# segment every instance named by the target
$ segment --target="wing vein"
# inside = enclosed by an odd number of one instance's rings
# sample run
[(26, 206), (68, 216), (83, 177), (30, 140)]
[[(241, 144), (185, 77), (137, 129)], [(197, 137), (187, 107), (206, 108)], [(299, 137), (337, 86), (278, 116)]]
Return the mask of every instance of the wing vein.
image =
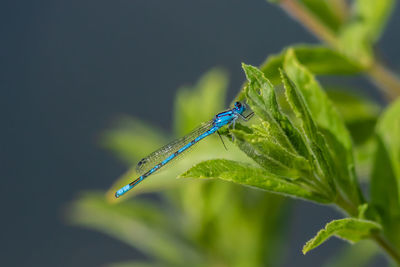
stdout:
[(155, 151), (150, 154), (146, 157), (140, 160), (137, 165), (136, 168), (137, 173), (140, 175), (144, 174), (156, 165), (161, 162), (193, 140), (197, 137), (209, 130), (213, 125), (213, 120), (203, 123), (199, 126), (186, 135), (167, 144)]

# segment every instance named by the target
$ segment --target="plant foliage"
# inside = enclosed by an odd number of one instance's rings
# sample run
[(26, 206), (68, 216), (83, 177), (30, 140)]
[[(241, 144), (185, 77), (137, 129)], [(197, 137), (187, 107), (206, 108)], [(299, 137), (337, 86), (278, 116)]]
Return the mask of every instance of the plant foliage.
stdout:
[[(300, 44), (284, 48), (280, 53), (269, 56), (259, 68), (243, 64), (246, 81), (235, 100), (245, 101), (256, 116), (249, 121), (221, 131), (233, 144), (226, 153), (215, 136), (199, 144), (190, 155), (165, 171), (154, 174), (123, 200), (140, 193), (159, 192), (161, 201), (146, 199), (122, 202), (115, 206), (114, 191), (137, 175), (133, 166), (120, 177), (105, 195), (101, 192), (85, 193), (70, 206), (68, 218), (70, 222), (106, 233), (140, 250), (152, 258), (150, 262), (121, 262), (114, 266), (264, 266), (268, 265), (277, 266), (285, 236), (282, 231), (287, 221), (288, 202), (281, 195), (322, 204), (330, 204), (340, 209), (345, 217), (331, 221), (302, 247), (304, 254), (335, 236), (353, 243), (364, 240), (331, 262), (329, 266), (343, 266), (343, 262), (360, 266), (377, 253), (375, 242), (395, 261), (400, 265), (400, 100), (394, 101), (384, 110), (375, 102), (352, 90), (324, 90), (315, 76), (365, 75), (380, 89), (388, 100), (393, 100), (400, 95), (400, 80), (381, 62), (374, 49), (384, 30), (395, 0), (269, 0), (284, 9), (319, 38), (323, 44), (314, 45)], [(175, 102), (174, 137), (182, 136), (202, 122), (210, 120), (217, 112), (223, 110), (227, 79), (223, 71), (215, 69), (203, 76), (195, 86), (180, 88)], [(102, 145), (112, 151), (129, 165), (163, 144), (171, 137), (139, 120), (125, 117), (112, 129), (103, 134)], [(369, 186), (369, 198), (363, 196), (359, 181)], [(173, 179), (178, 176), (191, 179)]]
[[(88, 192), (83, 194), (69, 207), (68, 216), (70, 223), (99, 231), (111, 236), (137, 249), (153, 260), (149, 262), (132, 261), (117, 263), (111, 266), (213, 266), (276, 265), (281, 259), (275, 256), (281, 254), (282, 247), (279, 245), (285, 235), (281, 230), (286, 224), (288, 203), (281, 197), (262, 192), (258, 192), (235, 185), (217, 181), (212, 181), (197, 183), (174, 179), (179, 173), (195, 164), (211, 157), (224, 157), (228, 160), (236, 160), (242, 162), (250, 162), (245, 155), (233, 146), (228, 147), (229, 151), (225, 151), (217, 136), (207, 138), (207, 142), (201, 142), (190, 152), (190, 156), (184, 157), (172, 166), (144, 181), (137, 190), (133, 190), (116, 205), (113, 195), (118, 187), (128, 182), (137, 175), (134, 166), (116, 182), (106, 194), (108, 198), (101, 192)], [(208, 120), (225, 106), (221, 100), (225, 98), (227, 82), (226, 74), (217, 68), (203, 76), (195, 86), (180, 88), (175, 105), (175, 132), (179, 136), (203, 121)], [(144, 123), (132, 118), (124, 117), (114, 128), (105, 132), (101, 143), (128, 163), (139, 160), (145, 153), (157, 148), (158, 144), (165, 142), (165, 135)], [(136, 197), (134, 202), (126, 199), (130, 197), (147, 192), (160, 192), (161, 201)], [(200, 114), (194, 107), (204, 103), (213, 103), (204, 114)], [(148, 148), (143, 145), (152, 144)]]

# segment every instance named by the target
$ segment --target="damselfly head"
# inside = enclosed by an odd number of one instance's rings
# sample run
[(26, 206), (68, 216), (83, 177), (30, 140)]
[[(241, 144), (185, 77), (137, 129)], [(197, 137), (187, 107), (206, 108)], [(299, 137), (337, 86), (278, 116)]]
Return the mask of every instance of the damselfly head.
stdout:
[(235, 102), (234, 107), (236, 111), (237, 112), (241, 114), (243, 113), (246, 108), (245, 105), (240, 102)]

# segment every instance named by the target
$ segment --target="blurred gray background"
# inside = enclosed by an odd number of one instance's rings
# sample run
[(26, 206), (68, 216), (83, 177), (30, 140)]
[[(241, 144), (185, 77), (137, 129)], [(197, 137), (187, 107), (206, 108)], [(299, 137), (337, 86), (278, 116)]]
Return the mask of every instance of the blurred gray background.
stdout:
[[(98, 146), (98, 135), (120, 114), (127, 114), (141, 118), (166, 130), (171, 129), (172, 108), (175, 91), (179, 86), (192, 83), (211, 67), (220, 66), (228, 70), (231, 78), (229, 101), (237, 93), (244, 78), (240, 63), (259, 65), (269, 54), (278, 52), (284, 47), (294, 43), (316, 43), (315, 39), (277, 7), (262, 0), (206, 0), (200, 1), (170, 0), (56, 1), (1, 1), (0, 8), (0, 62), (1, 151), (0, 156), (2, 213), (1, 222), (1, 266), (97, 266), (107, 263), (144, 257), (140, 253), (121, 243), (99, 233), (68, 226), (63, 222), (63, 207), (83, 190), (96, 189), (105, 190), (125, 170), (125, 166)], [(341, 216), (332, 209), (297, 201), (290, 230), (286, 266), (318, 266), (334, 253), (343, 242), (332, 240), (306, 256), (301, 255), (301, 246), (327, 222)], [(390, 59), (389, 63), (397, 71), (400, 66), (400, 42), (399, 31), (400, 19), (398, 7), (380, 44), (381, 53)], [(352, 83), (368, 91), (369, 96), (378, 97), (373, 87), (361, 80)]]

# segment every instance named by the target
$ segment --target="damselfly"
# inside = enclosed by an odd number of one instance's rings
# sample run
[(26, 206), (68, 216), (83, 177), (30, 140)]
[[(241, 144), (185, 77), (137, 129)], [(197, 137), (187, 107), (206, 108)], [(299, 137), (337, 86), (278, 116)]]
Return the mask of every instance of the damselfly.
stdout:
[(235, 126), (236, 121), (239, 117), (246, 121), (254, 114), (252, 112), (246, 116), (242, 115), (246, 109), (245, 105), (236, 101), (233, 108), (217, 114), (213, 119), (208, 122), (202, 124), (194, 130), (185, 136), (170, 143), (157, 150), (138, 162), (136, 169), (140, 176), (135, 180), (117, 191), (114, 195), (118, 198), (137, 185), (146, 178), (176, 158), (185, 151), (204, 138), (216, 132), (219, 134), (218, 130), (225, 125), (231, 125)]

